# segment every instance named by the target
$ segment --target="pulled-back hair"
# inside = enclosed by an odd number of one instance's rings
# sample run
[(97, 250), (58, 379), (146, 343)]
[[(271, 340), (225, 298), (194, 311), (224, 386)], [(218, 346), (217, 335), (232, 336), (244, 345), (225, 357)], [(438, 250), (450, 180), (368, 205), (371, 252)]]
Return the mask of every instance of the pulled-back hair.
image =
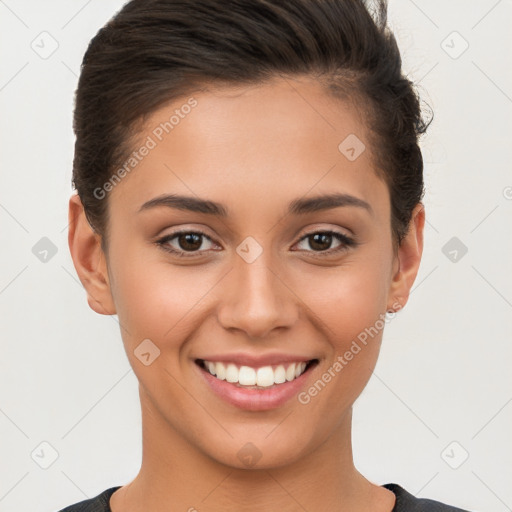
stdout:
[(399, 245), (406, 234), (413, 209), (424, 195), (423, 162), (418, 139), (431, 122), (422, 120), (419, 98), (412, 83), (402, 74), (400, 53), (395, 38), (387, 26), (387, 4), (385, 0), (375, 1), (372, 9), (362, 0), (131, 0), (92, 39), (84, 56), (75, 98), (74, 127), (76, 138), (73, 168), (73, 183), (81, 199), (88, 221), (105, 243), (108, 236), (108, 197), (104, 200), (93, 192), (103, 186), (133, 150), (133, 143), (144, 120), (162, 105), (210, 84), (229, 85), (259, 83), (280, 76), (312, 76), (324, 86), (327, 94), (357, 102), (366, 119), (366, 126), (370, 135), (375, 172), (387, 183), (391, 202), (391, 228), (395, 243)]

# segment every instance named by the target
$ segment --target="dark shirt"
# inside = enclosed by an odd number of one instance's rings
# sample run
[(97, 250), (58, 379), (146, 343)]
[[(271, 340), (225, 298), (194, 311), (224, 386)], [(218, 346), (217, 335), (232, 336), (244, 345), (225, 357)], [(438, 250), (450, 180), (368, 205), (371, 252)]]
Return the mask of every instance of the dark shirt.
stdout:
[[(396, 497), (396, 502), (392, 512), (469, 512), (462, 509), (447, 505), (437, 501), (415, 497), (397, 484), (391, 483), (383, 485), (383, 487), (393, 492)], [(64, 508), (60, 512), (111, 512), (109, 501), (111, 496), (120, 486), (107, 489), (95, 497)]]

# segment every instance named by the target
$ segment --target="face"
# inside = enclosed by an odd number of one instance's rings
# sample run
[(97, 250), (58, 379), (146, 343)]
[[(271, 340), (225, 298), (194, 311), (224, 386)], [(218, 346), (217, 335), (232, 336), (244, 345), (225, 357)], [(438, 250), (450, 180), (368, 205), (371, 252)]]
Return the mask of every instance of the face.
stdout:
[[(135, 167), (109, 192), (109, 243), (107, 256), (109, 291), (120, 322), (125, 350), (139, 382), (143, 409), (148, 410), (159, 433), (170, 432), (193, 449), (229, 466), (244, 468), (256, 458), (260, 467), (276, 467), (312, 453), (347, 422), (352, 405), (369, 379), (377, 360), (386, 310), (396, 306), (396, 275), (398, 263), (392, 244), (389, 191), (374, 171), (366, 129), (355, 107), (327, 95), (323, 87), (311, 80), (278, 79), (258, 86), (208, 89), (162, 108), (149, 118), (136, 149), (146, 144)], [(165, 124), (177, 110), (171, 129)]]

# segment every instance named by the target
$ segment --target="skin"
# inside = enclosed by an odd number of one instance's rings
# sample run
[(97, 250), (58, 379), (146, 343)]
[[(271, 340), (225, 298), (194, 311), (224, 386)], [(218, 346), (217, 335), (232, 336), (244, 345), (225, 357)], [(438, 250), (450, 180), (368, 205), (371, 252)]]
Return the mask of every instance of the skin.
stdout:
[[(425, 215), (422, 203), (414, 209), (409, 232), (395, 252), (390, 225), (390, 199), (386, 184), (375, 174), (367, 130), (354, 105), (330, 97), (314, 79), (304, 78), (277, 78), (255, 86), (210, 88), (193, 95), (199, 104), (109, 193), (110, 233), (107, 255), (101, 250), (100, 239), (87, 222), (77, 194), (69, 200), (69, 245), (75, 268), (87, 292), (88, 303), (97, 314), (118, 314), (125, 351), (139, 382), (143, 427), (143, 457), (140, 471), (134, 480), (114, 493), (110, 501), (113, 512), (129, 512), (182, 510), (219, 511), (391, 511), (396, 500), (393, 493), (365, 479), (354, 466), (351, 443), (352, 405), (367, 383), (378, 359), (382, 330), (308, 403), (303, 405), (295, 397), (276, 409), (246, 412), (216, 396), (198, 375), (195, 358), (235, 351), (254, 354), (277, 352), (306, 355), (320, 362), (309, 374), (307, 388), (318, 379), (349, 349), (353, 340), (381, 316), (406, 304), (421, 261)], [(225, 218), (162, 206), (138, 212), (143, 203), (164, 193), (186, 194), (223, 203), (230, 214)], [(285, 214), (288, 203), (294, 199), (335, 192), (351, 194), (369, 203), (372, 211), (352, 205), (299, 215)], [(208, 235), (193, 257), (181, 258), (165, 251), (154, 241), (181, 228)], [(331, 229), (357, 240), (358, 244), (332, 254), (341, 244), (334, 237), (323, 252), (305, 235)], [(188, 98), (157, 110), (149, 119), (139, 139), (144, 140), (160, 122), (165, 121)], [(366, 143), (366, 150), (351, 162), (337, 148), (350, 133)], [(142, 340), (149, 338), (160, 349), (160, 355), (147, 367), (133, 353)], [(249, 264), (235, 250), (248, 235), (257, 241), (264, 252)], [(236, 455), (250, 441), (261, 455), (256, 465), (250, 468)], [(176, 238), (167, 243), (184, 253), (187, 248)]]

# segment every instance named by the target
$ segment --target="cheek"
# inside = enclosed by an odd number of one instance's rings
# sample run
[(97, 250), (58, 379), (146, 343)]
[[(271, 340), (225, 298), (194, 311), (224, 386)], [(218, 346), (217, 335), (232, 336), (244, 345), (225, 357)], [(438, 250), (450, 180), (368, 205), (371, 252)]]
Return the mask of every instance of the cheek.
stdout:
[(169, 336), (173, 337), (173, 333), (187, 323), (187, 316), (199, 303), (210, 288), (207, 272), (196, 267), (180, 267), (165, 263), (155, 250), (140, 252), (131, 257), (129, 251), (118, 257), (115, 263), (114, 280), (114, 298), (120, 322), (126, 327), (130, 338), (150, 337), (161, 340)]
[(193, 334), (198, 321), (198, 314), (201, 310), (201, 300), (213, 286), (199, 276), (201, 272), (190, 267), (186, 270), (159, 263), (140, 262), (124, 259), (116, 268), (115, 300), (125, 351), (135, 374), (147, 395), (152, 397), (155, 404), (173, 403), (179, 408), (187, 403), (180, 386), (175, 379), (181, 382), (183, 378), (183, 347), (187, 347), (186, 340)]
[(338, 351), (344, 350), (347, 343), (354, 339), (366, 328), (371, 327), (386, 309), (389, 284), (386, 271), (387, 263), (380, 260), (378, 254), (373, 258), (360, 258), (351, 260), (347, 259), (343, 265), (331, 269), (313, 270), (309, 273), (302, 273), (295, 289), (314, 314), (322, 323), (324, 327), (324, 333)]
[[(338, 361), (338, 365), (324, 378), (334, 384), (329, 386), (336, 394), (347, 398), (347, 403), (351, 402), (362, 390), (370, 377), (377, 360), (386, 319), (385, 315), (389, 282), (379, 260), (373, 260), (373, 264), (363, 265), (359, 262), (341, 267), (323, 276), (318, 272), (314, 280), (312, 276), (305, 276), (301, 289), (304, 302), (311, 306), (311, 318), (313, 323), (315, 316), (329, 346), (328, 367)], [(313, 288), (310, 283), (316, 283)]]
[(337, 294), (337, 307), (331, 301), (318, 305), (324, 312), (322, 319), (330, 329), (326, 334), (331, 353), (309, 388), (298, 396), (299, 403), (309, 408), (310, 418), (323, 418), (322, 428), (327, 432), (341, 421), (345, 411), (349, 410), (369, 381), (376, 364), (381, 344), (385, 316), (377, 305), (375, 298), (379, 296), (379, 290), (357, 287), (353, 290), (348, 286)]

